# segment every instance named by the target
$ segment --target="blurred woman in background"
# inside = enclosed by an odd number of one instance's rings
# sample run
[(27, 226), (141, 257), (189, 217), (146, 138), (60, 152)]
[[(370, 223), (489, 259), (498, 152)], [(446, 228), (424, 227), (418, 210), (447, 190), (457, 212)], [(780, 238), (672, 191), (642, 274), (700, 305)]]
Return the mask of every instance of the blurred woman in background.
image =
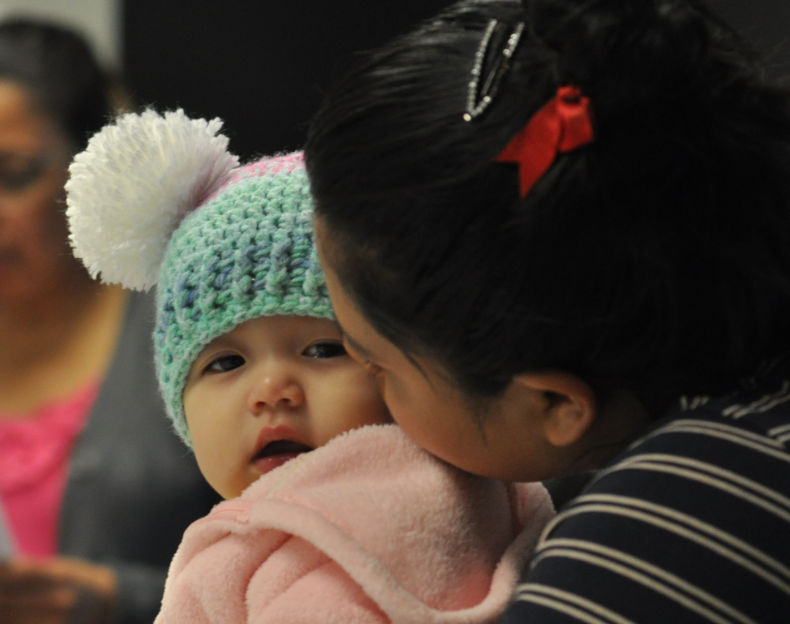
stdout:
[(121, 97), (81, 36), (55, 25), (17, 19), (0, 22), (0, 367), (0, 503), (15, 553), (0, 565), (0, 622), (151, 622), (158, 608), (167, 566), (187, 524), (207, 511), (217, 499), (198, 474), (193, 458), (170, 431), (157, 392), (150, 351), (152, 315), (149, 298), (94, 282), (70, 252), (64, 215), (63, 188), (72, 155), (83, 149), (88, 137), (108, 121)]

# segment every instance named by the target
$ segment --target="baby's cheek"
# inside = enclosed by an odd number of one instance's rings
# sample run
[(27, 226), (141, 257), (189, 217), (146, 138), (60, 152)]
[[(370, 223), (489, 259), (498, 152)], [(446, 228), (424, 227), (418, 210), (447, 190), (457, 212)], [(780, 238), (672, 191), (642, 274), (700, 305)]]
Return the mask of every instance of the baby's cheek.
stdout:
[(334, 396), (328, 400), (333, 406), (337, 419), (344, 422), (343, 431), (369, 424), (377, 424), (391, 422), (388, 411), (381, 397), (371, 376), (360, 367), (354, 365), (353, 371), (347, 373), (342, 381), (338, 380), (332, 389)]

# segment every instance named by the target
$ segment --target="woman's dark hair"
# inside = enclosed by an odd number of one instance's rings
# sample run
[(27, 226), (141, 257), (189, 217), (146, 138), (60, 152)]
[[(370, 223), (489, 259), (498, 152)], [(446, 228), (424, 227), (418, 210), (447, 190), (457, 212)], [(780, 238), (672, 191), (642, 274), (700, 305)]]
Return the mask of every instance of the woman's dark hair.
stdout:
[[(726, 388), (765, 358), (790, 346), (790, 99), (785, 89), (766, 84), (756, 57), (731, 29), (694, 0), (538, 0), (521, 4), (515, 0), (465, 0), (368, 57), (330, 92), (313, 122), (305, 152), (319, 220), (328, 227), (331, 264), (362, 311), (381, 333), (405, 350), (433, 356), (461, 388), (478, 397), (496, 396), (518, 372), (551, 368), (576, 373), (602, 392), (625, 389), (636, 393), (654, 415), (672, 398), (684, 392), (707, 393)], [(576, 85), (590, 98), (594, 114), (595, 142), (560, 157), (524, 199), (519, 198), (515, 164), (495, 163), (495, 157), (528, 120), (564, 84)], [(523, 20), (526, 31), (492, 105), (478, 120), (463, 121), (470, 71), (486, 25), (492, 17), (505, 24), (504, 33)]]
[(116, 86), (112, 78), (102, 69), (85, 39), (78, 33), (60, 25), (24, 18), (9, 18), (0, 21), (0, 80), (8, 80), (17, 83), (30, 93), (34, 102), (44, 114), (52, 118), (65, 134), (75, 152), (82, 150), (90, 136), (106, 124), (114, 112), (113, 90)]

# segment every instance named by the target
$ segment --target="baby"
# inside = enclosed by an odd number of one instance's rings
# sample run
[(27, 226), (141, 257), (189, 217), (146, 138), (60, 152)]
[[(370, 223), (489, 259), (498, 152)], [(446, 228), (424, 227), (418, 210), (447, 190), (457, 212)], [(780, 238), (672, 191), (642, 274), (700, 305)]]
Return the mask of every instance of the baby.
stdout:
[(392, 424), (371, 377), (345, 353), (313, 244), (312, 204), (301, 152), (265, 158), (241, 167), (226, 150), (227, 138), (217, 134), (221, 123), (187, 119), (180, 111), (161, 115), (148, 111), (124, 116), (97, 134), (71, 165), (67, 209), (75, 251), (94, 275), (138, 289), (157, 285), (156, 366), (163, 397), (177, 433), (193, 450), (204, 477), (226, 500), (188, 528), (170, 566), (158, 623), (242, 622), (473, 623), (496, 622), (506, 606), (520, 570), (554, 509), (540, 484), (508, 484), (463, 473), (426, 454)]

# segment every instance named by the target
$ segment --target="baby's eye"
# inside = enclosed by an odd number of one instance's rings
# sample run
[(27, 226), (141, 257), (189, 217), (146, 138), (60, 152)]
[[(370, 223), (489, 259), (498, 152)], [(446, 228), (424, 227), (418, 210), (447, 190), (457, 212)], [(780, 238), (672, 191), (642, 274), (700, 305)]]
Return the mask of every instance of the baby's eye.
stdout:
[(312, 344), (304, 350), (303, 355), (309, 357), (317, 359), (321, 359), (345, 356), (348, 354), (340, 341), (324, 341)]
[(242, 366), (245, 362), (244, 358), (242, 356), (234, 354), (235, 355), (224, 355), (214, 359), (204, 368), (204, 372), (226, 372)]

